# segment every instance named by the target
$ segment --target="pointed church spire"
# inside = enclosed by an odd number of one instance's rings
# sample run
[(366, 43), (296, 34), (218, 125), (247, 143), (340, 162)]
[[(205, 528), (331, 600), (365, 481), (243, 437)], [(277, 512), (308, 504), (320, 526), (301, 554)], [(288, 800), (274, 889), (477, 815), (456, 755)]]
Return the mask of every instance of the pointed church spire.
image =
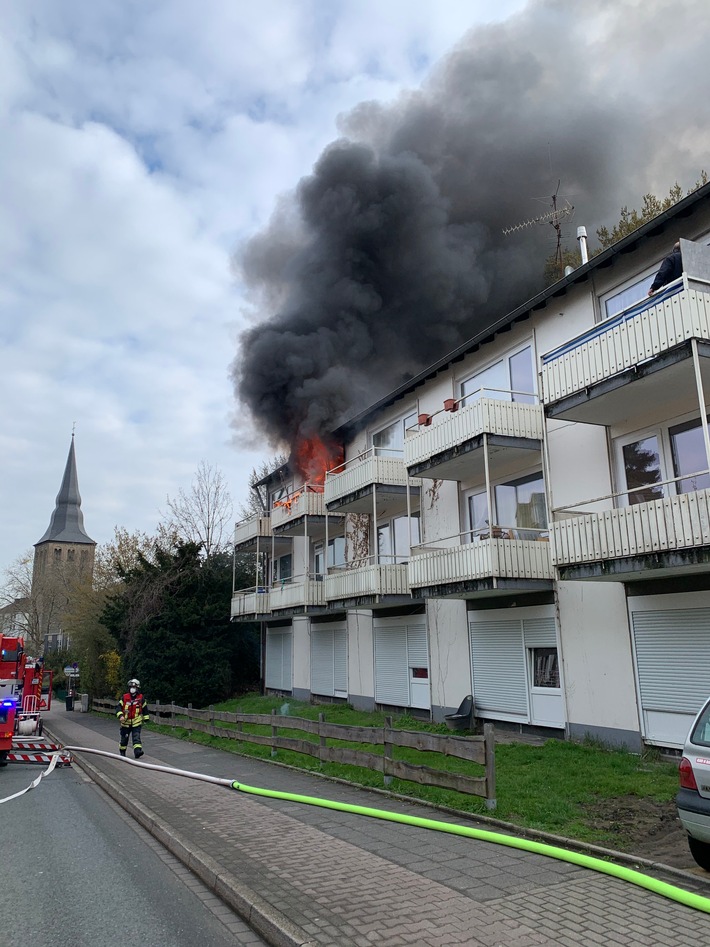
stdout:
[(51, 541), (58, 542), (95, 545), (94, 541), (85, 533), (78, 483), (74, 446), (74, 432), (72, 438), (61, 487), (56, 498), (56, 505), (48, 529), (36, 545)]

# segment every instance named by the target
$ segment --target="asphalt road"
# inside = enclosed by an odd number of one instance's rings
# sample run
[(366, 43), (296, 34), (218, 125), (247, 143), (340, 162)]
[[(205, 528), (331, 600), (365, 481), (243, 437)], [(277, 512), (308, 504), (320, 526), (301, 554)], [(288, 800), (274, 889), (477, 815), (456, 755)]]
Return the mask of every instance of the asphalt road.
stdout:
[[(76, 767), (66, 767), (55, 771), (32, 791), (0, 805), (0, 890), (3, 894), (0, 915), (0, 943), (12, 947), (27, 944), (57, 947), (124, 947), (128, 944), (142, 944), (153, 947), (192, 947), (196, 944), (223, 947), (263, 945), (264, 941), (216, 897)], [(39, 765), (12, 764), (0, 769), (0, 800), (24, 788), (44, 769)]]

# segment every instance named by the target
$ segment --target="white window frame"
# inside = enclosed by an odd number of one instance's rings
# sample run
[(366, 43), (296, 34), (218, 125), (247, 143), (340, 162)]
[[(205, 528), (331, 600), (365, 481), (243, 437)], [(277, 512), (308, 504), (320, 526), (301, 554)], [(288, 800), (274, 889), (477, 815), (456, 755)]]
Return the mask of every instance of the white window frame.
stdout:
[[(535, 369), (535, 353), (534, 340), (531, 338), (477, 368), (463, 376), (458, 381), (459, 398), (462, 406), (472, 403), (479, 397), (489, 397), (497, 400), (514, 401), (512, 383), (510, 362), (512, 358), (528, 349), (530, 350), (531, 376), (534, 390), (536, 384)], [(506, 362), (508, 389), (476, 389), (464, 394), (464, 386), (486, 372)], [(528, 393), (532, 401), (527, 402), (521, 397), (518, 403), (538, 403), (538, 395), (537, 390)]]
[[(412, 427), (416, 425), (418, 416), (417, 409), (415, 405), (412, 410), (379, 427), (371, 432), (369, 436), (370, 445), (372, 448), (373, 454), (387, 458), (399, 458), (403, 457), (404, 449), (404, 441), (408, 427)], [(375, 445), (375, 438), (391, 428), (395, 428), (399, 424), (401, 427), (402, 449), (379, 447)]]
[[(374, 541), (377, 549), (373, 550), (375, 561), (379, 564), (404, 564), (408, 562), (411, 556), (412, 540), (412, 532), (410, 520), (417, 519), (419, 538), (413, 545), (421, 544), (421, 519), (418, 513), (414, 513), (409, 516), (405, 513), (386, 519), (379, 520), (376, 525)], [(407, 550), (404, 554), (397, 549), (395, 526), (396, 520), (407, 520)], [(386, 527), (390, 528), (390, 534), (393, 540), (393, 553), (381, 555), (379, 548), (379, 540), (380, 530)]]
[[(489, 524), (505, 526), (511, 524), (497, 524), (498, 515), (495, 491), (496, 487), (509, 485), (518, 481), (537, 476), (542, 480), (545, 495), (547, 519), (549, 529), (551, 519), (548, 505), (549, 501), (545, 480), (544, 471), (541, 466), (536, 466), (512, 475), (508, 475), (491, 482), (490, 487), (490, 496), (492, 508), (489, 512)], [(460, 511), (461, 519), (461, 542), (471, 542), (473, 538), (469, 514), (469, 498), (475, 495), (487, 494), (485, 485), (479, 483), (474, 487), (461, 491), (460, 495), (461, 499)], [(526, 528), (520, 526), (521, 530)]]
[[(629, 308), (647, 298), (648, 290), (659, 268), (660, 263), (643, 271), (641, 275), (637, 274), (618, 284), (612, 289), (598, 296), (599, 308), (597, 322), (603, 322), (614, 317)], [(638, 285), (639, 289), (638, 298), (630, 299), (627, 305), (613, 313), (607, 314), (607, 304), (616, 297), (632, 289)]]

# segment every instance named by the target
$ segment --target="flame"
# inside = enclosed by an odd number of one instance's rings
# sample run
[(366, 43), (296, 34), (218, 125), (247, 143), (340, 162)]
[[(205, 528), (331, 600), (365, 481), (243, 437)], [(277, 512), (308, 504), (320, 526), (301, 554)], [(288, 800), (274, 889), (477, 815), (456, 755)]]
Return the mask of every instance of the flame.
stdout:
[(295, 465), (304, 478), (306, 484), (306, 488), (318, 492), (323, 492), (326, 472), (340, 465), (343, 460), (343, 449), (338, 445), (325, 443), (315, 434), (314, 436), (299, 441), (294, 452), (294, 459)]

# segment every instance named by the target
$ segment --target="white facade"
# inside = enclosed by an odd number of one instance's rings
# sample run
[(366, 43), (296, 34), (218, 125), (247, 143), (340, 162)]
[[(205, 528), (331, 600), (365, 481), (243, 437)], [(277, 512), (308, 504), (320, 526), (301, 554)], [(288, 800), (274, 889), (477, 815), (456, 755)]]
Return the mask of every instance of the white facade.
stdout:
[[(345, 699), (362, 708), (396, 707), (440, 720), (473, 693), (476, 715), (504, 726), (543, 728), (577, 739), (587, 736), (636, 748), (645, 743), (679, 747), (690, 719), (710, 692), (710, 436), (701, 421), (710, 399), (710, 185), (683, 202), (684, 216), (647, 226), (569, 277), (563, 286), (510, 315), (507, 331), (473, 341), (334, 433), (342, 439), (345, 462), (326, 474), (323, 486), (292, 485), (290, 495), (253, 522), (237, 524), (236, 547), (257, 552), (262, 580), (256, 588), (234, 591), (233, 620), (262, 620), (266, 636), (266, 687), (302, 697)], [(676, 238), (683, 238), (684, 277), (649, 300), (646, 288)], [(269, 654), (280, 668), (269, 672)]]

